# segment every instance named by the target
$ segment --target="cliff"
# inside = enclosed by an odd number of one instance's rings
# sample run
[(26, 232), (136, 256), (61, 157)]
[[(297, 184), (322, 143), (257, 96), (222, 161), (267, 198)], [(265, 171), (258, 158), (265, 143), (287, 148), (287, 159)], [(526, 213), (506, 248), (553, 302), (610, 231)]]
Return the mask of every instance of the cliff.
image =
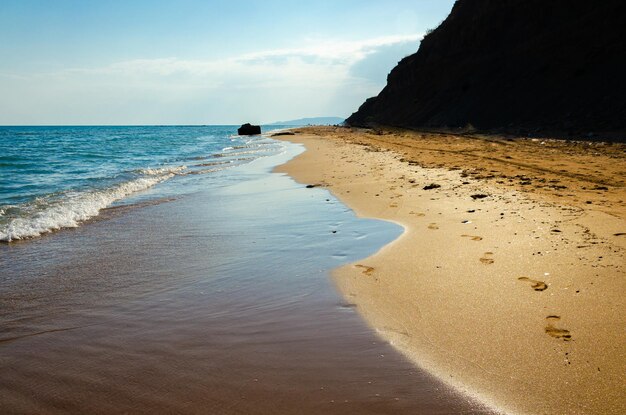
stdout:
[(464, 127), (470, 124), (480, 130), (495, 130), (519, 133), (536, 132), (555, 132), (569, 135), (626, 132), (626, 2), (619, 0), (605, 0), (598, 2), (575, 0), (457, 0), (448, 18), (436, 29), (424, 37), (418, 51), (400, 61), (388, 76), (387, 85), (378, 96), (367, 100), (346, 122), (354, 126), (387, 125), (405, 127)]

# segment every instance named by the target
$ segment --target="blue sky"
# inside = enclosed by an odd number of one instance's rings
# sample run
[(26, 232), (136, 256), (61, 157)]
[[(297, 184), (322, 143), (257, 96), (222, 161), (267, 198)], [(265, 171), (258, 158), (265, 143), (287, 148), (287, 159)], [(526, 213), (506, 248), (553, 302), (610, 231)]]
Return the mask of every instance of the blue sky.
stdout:
[(368, 97), (377, 94), (384, 85), (387, 73), (402, 57), (415, 52), (425, 31), (435, 26), (447, 16), (455, 0), (315, 1), (184, 1), (0, 0), (0, 124), (235, 124), (246, 121), (259, 123), (313, 116), (348, 116)]

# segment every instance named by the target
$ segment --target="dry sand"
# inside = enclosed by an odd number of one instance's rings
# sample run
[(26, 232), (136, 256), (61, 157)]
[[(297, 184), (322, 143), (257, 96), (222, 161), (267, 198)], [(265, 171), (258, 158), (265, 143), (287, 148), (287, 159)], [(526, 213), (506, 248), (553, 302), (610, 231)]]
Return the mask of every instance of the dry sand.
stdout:
[(626, 414), (626, 256), (626, 145), (587, 143), (409, 132), (358, 130), (331, 127), (301, 129), (287, 140), (304, 144), (307, 151), (281, 168), (301, 183), (327, 186), (335, 195), (362, 216), (378, 218), (401, 224), (406, 230), (401, 237), (371, 257), (336, 270), (335, 281), (348, 301), (355, 304), (370, 326), (419, 365), (458, 388), (507, 413), (558, 414)]

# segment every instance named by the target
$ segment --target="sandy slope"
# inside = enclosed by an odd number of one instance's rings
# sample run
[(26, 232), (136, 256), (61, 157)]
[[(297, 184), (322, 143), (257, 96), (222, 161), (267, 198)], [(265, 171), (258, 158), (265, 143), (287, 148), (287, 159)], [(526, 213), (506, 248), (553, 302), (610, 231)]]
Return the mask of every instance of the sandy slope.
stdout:
[(626, 250), (625, 159), (624, 146), (527, 140), (513, 141), (491, 137), (468, 137), (411, 133), (400, 131), (380, 133), (334, 128), (302, 129), (288, 140), (304, 144), (308, 151), (281, 168), (303, 183), (324, 185), (360, 215), (393, 221), (406, 227), (404, 235), (374, 256), (335, 271), (337, 286), (377, 331), (417, 363), (452, 384), (505, 411), (513, 413), (626, 414), (626, 279), (624, 254)]

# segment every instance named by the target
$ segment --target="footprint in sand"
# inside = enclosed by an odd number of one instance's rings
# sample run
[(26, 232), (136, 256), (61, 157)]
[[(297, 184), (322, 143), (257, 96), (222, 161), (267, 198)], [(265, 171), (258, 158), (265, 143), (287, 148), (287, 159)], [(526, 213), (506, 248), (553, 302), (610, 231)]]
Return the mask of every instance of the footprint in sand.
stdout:
[(388, 206), (391, 208), (397, 208), (398, 206), (398, 204), (394, 202), (395, 203), (392, 203)]
[(541, 281), (531, 279), (527, 277), (519, 277), (518, 280), (523, 281), (529, 282), (530, 283), (532, 288), (536, 291), (543, 291), (547, 289), (548, 288), (547, 284)]
[(409, 214), (414, 215), (418, 217), (424, 217), (425, 215), (425, 213), (411, 211), (410, 213), (409, 211)]
[(469, 238), (473, 241), (480, 241), (484, 238), (480, 236), (476, 236), (463, 234), (463, 235), (460, 236), (463, 237)]
[(360, 264), (356, 264), (355, 267), (361, 268), (363, 269), (362, 273), (369, 276), (370, 275), (374, 272), (374, 268), (373, 267)]
[(554, 315), (550, 315), (546, 317), (547, 324), (545, 328), (545, 332), (552, 337), (565, 340), (563, 341), (571, 341), (571, 336), (569, 330), (563, 329), (558, 328), (553, 325), (560, 320), (560, 316)]
[(439, 229), (438, 225), (435, 223), (430, 223), (428, 227), (428, 229), (435, 230)]
[(492, 258), (493, 254), (493, 252), (485, 252), (483, 256), (483, 257), (480, 258), (480, 262), (484, 264), (492, 264), (494, 263), (494, 259)]

